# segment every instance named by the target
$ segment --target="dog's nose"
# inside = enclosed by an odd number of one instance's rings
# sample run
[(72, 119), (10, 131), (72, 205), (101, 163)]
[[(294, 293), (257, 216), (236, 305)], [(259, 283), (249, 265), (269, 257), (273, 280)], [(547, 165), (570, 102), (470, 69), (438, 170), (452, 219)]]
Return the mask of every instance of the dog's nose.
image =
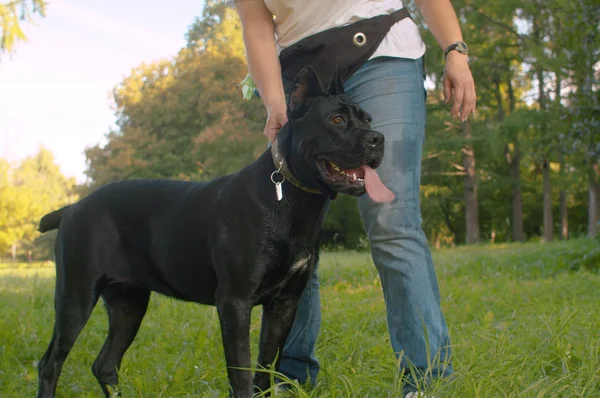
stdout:
[(379, 146), (383, 144), (385, 139), (383, 134), (375, 131), (369, 131), (364, 135), (364, 139), (366, 143), (370, 146), (375, 147)]

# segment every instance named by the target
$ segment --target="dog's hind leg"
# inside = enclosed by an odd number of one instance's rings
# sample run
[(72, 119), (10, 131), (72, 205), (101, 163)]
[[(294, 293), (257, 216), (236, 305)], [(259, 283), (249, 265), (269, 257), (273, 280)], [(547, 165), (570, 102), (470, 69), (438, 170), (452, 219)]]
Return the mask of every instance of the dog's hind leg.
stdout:
[(147, 309), (150, 296), (149, 290), (123, 283), (107, 284), (102, 293), (102, 297), (108, 312), (109, 324), (108, 335), (104, 344), (92, 367), (92, 371), (99, 383), (105, 396), (110, 397), (108, 386), (116, 387), (118, 383), (118, 371), (123, 356), (135, 338)]
[[(65, 287), (64, 278), (57, 278), (55, 296), (55, 304), (56, 316), (52, 338), (46, 352), (40, 361), (38, 366), (39, 378), (38, 397), (53, 397), (55, 393), (57, 382), (63, 365), (80, 332), (88, 320), (98, 298), (97, 283), (86, 285), (81, 282), (69, 289)], [(73, 277), (74, 284), (79, 282)]]
[(298, 302), (298, 298), (282, 298), (267, 304), (263, 305), (263, 313), (260, 336), (260, 341), (258, 359), (258, 369), (255, 375), (254, 383), (258, 391), (264, 391), (270, 387), (270, 374), (259, 369), (266, 369), (273, 363), (277, 370), (281, 357), (284, 345), (294, 322)]

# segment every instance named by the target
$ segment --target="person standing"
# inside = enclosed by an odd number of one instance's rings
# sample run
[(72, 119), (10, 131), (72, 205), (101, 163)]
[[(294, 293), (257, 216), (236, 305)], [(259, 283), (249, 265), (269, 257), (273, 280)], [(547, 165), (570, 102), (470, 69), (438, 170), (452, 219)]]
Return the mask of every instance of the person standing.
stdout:
[[(427, 240), (422, 228), (419, 191), (422, 153), (425, 136), (424, 42), (415, 23), (408, 17), (393, 25), (368, 61), (345, 81), (344, 88), (346, 94), (372, 116), (372, 128), (384, 134), (386, 142), (386, 155), (378, 171), (383, 183), (395, 193), (395, 200), (390, 203), (375, 203), (366, 195), (358, 199), (359, 211), (370, 242), (372, 258), (380, 276), (386, 307), (388, 329), (393, 349), (399, 359), (400, 369), (408, 379), (403, 392), (408, 397), (415, 396), (416, 387), (409, 368), (416, 369), (420, 378), (449, 376), (452, 372), (450, 340), (447, 325), (441, 310), (439, 288)], [(235, 5), (241, 20), (249, 72), (268, 113), (264, 133), (271, 143), (287, 120), (286, 101), (292, 82), (282, 76), (279, 53), (303, 39), (326, 30), (383, 14), (388, 14), (403, 8), (402, 0), (302, 0), (236, 0)], [(464, 122), (474, 112), (476, 105), (475, 86), (468, 62), (468, 46), (464, 43), (456, 13), (449, 0), (414, 0), (425, 22), (445, 54), (443, 92), (447, 103), (452, 102), (450, 113)], [(321, 317), (318, 274), (316, 269), (301, 298), (293, 327), (287, 340), (280, 364), (280, 371), (294, 380), (315, 382), (320, 368), (315, 352)], [(431, 360), (434, 365), (434, 369), (427, 369)]]

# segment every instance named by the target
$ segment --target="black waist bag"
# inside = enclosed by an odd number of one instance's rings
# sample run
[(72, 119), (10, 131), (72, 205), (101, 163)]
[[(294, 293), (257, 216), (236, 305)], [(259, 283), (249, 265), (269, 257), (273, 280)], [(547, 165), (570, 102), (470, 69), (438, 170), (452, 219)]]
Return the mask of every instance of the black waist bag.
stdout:
[(409, 12), (405, 7), (390, 14), (380, 15), (340, 27), (332, 28), (305, 38), (282, 51), (279, 56), (283, 78), (292, 81), (303, 67), (310, 65), (315, 71), (323, 84), (327, 84), (336, 68), (339, 68), (338, 73), (343, 82), (347, 81), (374, 53), (393, 25), (401, 20), (410, 16)]

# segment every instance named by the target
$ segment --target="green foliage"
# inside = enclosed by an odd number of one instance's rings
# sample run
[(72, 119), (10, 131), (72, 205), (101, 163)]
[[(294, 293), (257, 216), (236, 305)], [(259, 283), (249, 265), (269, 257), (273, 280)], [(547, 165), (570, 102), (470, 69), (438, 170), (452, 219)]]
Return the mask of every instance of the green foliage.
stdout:
[(162, 61), (149, 65), (142, 65), (114, 89), (118, 130), (109, 133), (105, 147), (96, 146), (86, 151), (89, 166), (87, 173), (96, 186), (115, 180), (131, 178), (159, 178), (208, 179), (236, 171), (250, 162), (267, 148), (266, 141), (260, 133), (266, 114), (259, 100), (243, 101), (236, 85), (246, 73), (243, 46), (240, 35), (240, 23), (234, 11), (225, 7), (219, 2), (205, 7), (205, 18), (194, 23), (188, 34), (188, 46), (180, 51), (173, 61)]
[[(600, 12), (593, 0), (509, 1), (460, 0), (453, 2), (461, 22), (463, 34), (471, 49), (470, 63), (477, 86), (478, 109), (470, 124), (470, 138), (464, 134), (459, 123), (449, 117), (449, 106), (443, 103), (441, 81), (444, 64), (442, 51), (415, 9), (413, 13), (429, 49), (425, 58), (428, 78), (433, 85), (428, 91), (427, 107), (428, 119), (422, 166), (421, 204), (424, 230), (436, 246), (461, 244), (465, 242), (465, 149), (472, 149), (475, 155), (479, 210), (479, 228), (482, 241), (504, 242), (513, 240), (538, 239), (543, 223), (542, 161), (549, 163), (555, 228), (559, 228), (559, 192), (566, 197), (570, 236), (577, 236), (587, 231), (588, 191), (590, 185), (600, 186), (600, 99), (596, 69), (600, 61), (600, 36), (592, 27), (600, 25)], [(113, 90), (118, 129), (107, 134), (107, 144), (87, 149), (89, 186), (84, 187), (84, 193), (110, 181), (129, 178), (173, 178), (203, 180), (234, 172), (250, 162), (266, 149), (266, 140), (262, 134), (266, 114), (259, 99), (250, 97), (252, 83), (247, 74), (240, 23), (235, 12), (222, 1), (209, 0), (186, 34), (187, 43), (174, 58), (138, 67)], [(354, 199), (342, 197), (334, 202), (325, 225), (325, 243), (329, 246), (364, 247), (365, 237)], [(515, 218), (513, 207), (521, 209), (522, 225)]]
[(244, 78), (240, 84), (242, 91), (243, 98), (246, 100), (250, 100), (253, 96), (254, 95), (254, 91), (256, 88), (250, 74), (247, 74)]
[(37, 229), (40, 218), (45, 214), (75, 200), (73, 193), (75, 182), (74, 178), (68, 179), (64, 177), (55, 163), (53, 155), (47, 149), (41, 148), (35, 156), (24, 159), (17, 167), (12, 167), (4, 160), (0, 158), (0, 258), (7, 257), (11, 254), (13, 245), (17, 245), (20, 254), (31, 249), (36, 258), (43, 258), (48, 255), (48, 247), (52, 243), (44, 239), (36, 245), (36, 240), (39, 236)]
[(0, 55), (5, 52), (9, 54), (13, 52), (16, 44), (20, 41), (26, 41), (27, 38), (22, 29), (21, 24), (24, 21), (30, 22), (33, 15), (37, 14), (45, 18), (47, 2), (43, 0), (5, 0), (0, 5)]
[(336, 200), (332, 202), (328, 215), (325, 221), (323, 241), (324, 245), (330, 248), (345, 248), (366, 249), (365, 233), (358, 210), (356, 198), (345, 195), (339, 195)]
[[(599, 397), (600, 339), (598, 335), (597, 287), (600, 282), (597, 241), (581, 239), (543, 245), (533, 243), (461, 248), (434, 252), (433, 257), (440, 280), (441, 303), (449, 328), (453, 346), (454, 376), (448, 383), (434, 383), (427, 393), (440, 397)], [(396, 375), (396, 361), (390, 345), (380, 281), (368, 253), (337, 252), (323, 254), (320, 266), (323, 323), (317, 345), (317, 354), (322, 368), (315, 390), (293, 387), (294, 393), (280, 395), (284, 397), (400, 397), (401, 381)], [(153, 295), (146, 315), (136, 339), (126, 354), (120, 372), (122, 396), (183, 397), (227, 397), (227, 380), (218, 319), (215, 309)], [(2, 342), (0, 395), (8, 397), (34, 396), (37, 385), (36, 363), (45, 351), (52, 334), (54, 274), (53, 264), (36, 268), (24, 264), (0, 269), (0, 338)], [(107, 319), (103, 306), (98, 304), (64, 365), (56, 394), (63, 397), (99, 396), (100, 390), (90, 368), (106, 337)], [(253, 359), (257, 352), (261, 309), (256, 307), (252, 317), (251, 336)]]
[[(600, 24), (600, 11), (588, 0), (569, 2), (558, 0), (547, 2), (490, 2), (472, 0), (452, 2), (459, 16), (464, 36), (471, 47), (470, 65), (477, 85), (478, 99), (478, 112), (472, 123), (472, 141), (477, 162), (480, 223), (483, 240), (505, 241), (512, 239), (512, 205), (515, 186), (521, 191), (524, 234), (526, 238), (539, 236), (542, 224), (542, 189), (541, 164), (544, 159), (550, 162), (554, 211), (558, 214), (558, 192), (564, 192), (567, 198), (571, 231), (574, 236), (581, 232), (585, 223), (587, 184), (581, 184), (581, 178), (599, 181), (596, 150), (600, 148), (597, 78), (593, 71), (600, 60), (599, 36), (594, 28)], [(441, 97), (442, 56), (435, 39), (419, 19), (430, 52), (426, 57), (428, 74), (435, 86), (429, 93), (427, 139), (424, 157), (422, 198), (425, 230), (434, 241), (442, 231), (456, 243), (462, 242), (462, 234), (452, 237), (454, 220), (460, 219), (463, 187), (461, 156), (460, 130), (456, 122), (449, 119)], [(445, 217), (451, 202), (454, 208), (453, 217)], [(431, 195), (432, 191), (445, 192), (445, 197)]]

